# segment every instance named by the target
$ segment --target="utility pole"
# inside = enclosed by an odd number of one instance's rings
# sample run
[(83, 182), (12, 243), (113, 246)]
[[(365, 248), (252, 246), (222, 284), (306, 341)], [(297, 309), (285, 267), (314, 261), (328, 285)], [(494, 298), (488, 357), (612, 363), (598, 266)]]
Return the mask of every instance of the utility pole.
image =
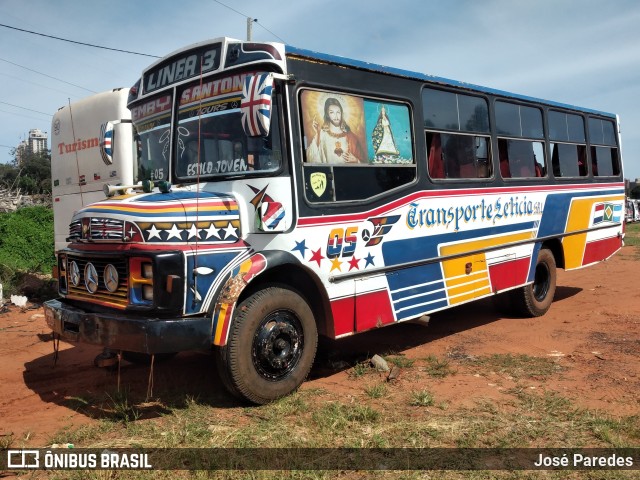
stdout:
[(253, 23), (258, 21), (258, 19), (254, 19), (250, 17), (247, 17), (247, 41), (252, 41), (252, 29)]

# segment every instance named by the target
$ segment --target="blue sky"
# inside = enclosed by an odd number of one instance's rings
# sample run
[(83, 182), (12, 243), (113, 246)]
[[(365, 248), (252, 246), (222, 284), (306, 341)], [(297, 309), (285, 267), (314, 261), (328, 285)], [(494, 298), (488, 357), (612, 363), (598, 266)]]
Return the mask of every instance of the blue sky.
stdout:
[[(629, 0), (602, 1), (588, 0), (495, 0), (477, 1), (455, 0), (362, 0), (342, 1), (221, 0), (229, 9), (214, 0), (155, 0), (96, 2), (84, 0), (0, 0), (0, 23), (88, 43), (161, 56), (191, 43), (222, 36), (246, 39), (246, 14), (260, 20), (253, 28), (253, 40), (282, 41), (294, 46), (339, 55), (565, 103), (620, 114), (626, 178), (640, 179), (640, 2)], [(0, 27), (0, 162), (11, 161), (10, 148), (18, 145), (32, 127), (50, 132), (51, 117), (58, 108), (96, 92), (132, 85), (154, 58), (107, 51), (62, 42)]]

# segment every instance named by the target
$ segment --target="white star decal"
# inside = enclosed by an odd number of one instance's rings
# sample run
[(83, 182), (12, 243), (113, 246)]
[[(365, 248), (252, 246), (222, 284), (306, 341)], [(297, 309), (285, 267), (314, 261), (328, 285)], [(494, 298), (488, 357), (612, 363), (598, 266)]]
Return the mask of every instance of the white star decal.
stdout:
[(217, 238), (218, 239), (220, 239), (220, 236), (218, 232), (218, 228), (216, 228), (214, 223), (212, 221), (209, 228), (205, 230), (206, 234), (206, 239), (208, 239), (212, 237), (213, 236)]
[(148, 229), (147, 231), (148, 235), (148, 239), (146, 240), (150, 240), (155, 237), (156, 237), (160, 240), (162, 240), (161, 236), (160, 235), (161, 230), (156, 229), (156, 225), (152, 225), (151, 229)]
[(169, 230), (165, 230), (168, 234), (167, 240), (171, 239), (173, 237), (177, 238), (178, 240), (182, 240), (181, 235), (181, 234), (183, 230), (182, 229), (178, 229), (176, 224), (173, 224), (172, 228)]
[(225, 231), (225, 235), (224, 239), (229, 241), (229, 237), (235, 237), (237, 238), (238, 234), (237, 236), (236, 228), (229, 222), (227, 227), (221, 230)]
[(194, 223), (192, 225), (188, 232), (188, 239), (195, 237), (199, 238), (198, 231), (199, 230)]

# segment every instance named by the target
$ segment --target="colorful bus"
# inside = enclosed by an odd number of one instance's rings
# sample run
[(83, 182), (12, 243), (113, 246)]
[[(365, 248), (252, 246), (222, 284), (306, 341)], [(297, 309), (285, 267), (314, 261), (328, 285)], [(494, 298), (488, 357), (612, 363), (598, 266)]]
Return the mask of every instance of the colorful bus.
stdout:
[(45, 303), (46, 318), (54, 332), (69, 340), (93, 343), (115, 351), (159, 354), (191, 350), (212, 350), (224, 385), (237, 396), (260, 405), (287, 394), (300, 386), (312, 367), (319, 335), (336, 339), (411, 319), (500, 293), (524, 316), (541, 316), (549, 309), (556, 287), (556, 268), (576, 269), (604, 260), (622, 248), (624, 193), (618, 117), (611, 114), (272, 43), (259, 43), (220, 38), (180, 49), (150, 66), (131, 90), (128, 103), (137, 134), (138, 166), (133, 186), (105, 188), (113, 196), (80, 210), (70, 223), (70, 246), (58, 256), (59, 299)]

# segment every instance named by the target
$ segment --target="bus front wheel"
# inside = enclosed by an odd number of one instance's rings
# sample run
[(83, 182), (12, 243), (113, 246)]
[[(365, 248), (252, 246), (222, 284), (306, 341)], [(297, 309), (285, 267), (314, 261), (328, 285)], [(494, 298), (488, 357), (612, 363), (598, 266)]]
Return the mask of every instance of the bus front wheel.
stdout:
[(514, 296), (512, 298), (513, 304), (522, 315), (528, 317), (536, 317), (544, 315), (549, 309), (553, 300), (556, 289), (556, 266), (555, 259), (551, 251), (546, 248), (542, 248), (538, 254), (533, 283), (527, 285), (513, 292)]
[(281, 286), (274, 285), (262, 289), (254, 293), (237, 305), (226, 345), (216, 348), (216, 363), (221, 379), (229, 391), (237, 397), (258, 404), (264, 404), (286, 395), (296, 390), (305, 379), (310, 371), (316, 353), (318, 337), (314, 315), (310, 307), (303, 297), (294, 290)]

